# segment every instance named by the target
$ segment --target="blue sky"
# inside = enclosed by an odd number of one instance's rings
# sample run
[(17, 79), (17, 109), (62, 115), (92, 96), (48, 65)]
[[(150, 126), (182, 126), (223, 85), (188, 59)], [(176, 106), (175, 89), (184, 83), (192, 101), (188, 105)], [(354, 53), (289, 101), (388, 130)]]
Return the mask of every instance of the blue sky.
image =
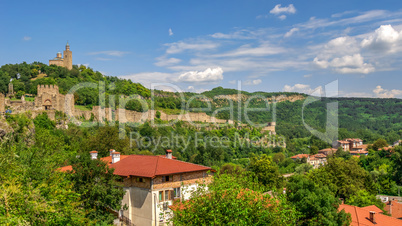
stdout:
[(65, 42), (69, 41), (73, 55), (73, 63), (86, 65), (107, 75), (130, 79), (148, 86), (152, 83), (169, 83), (177, 85), (183, 91), (201, 92), (219, 86), (230, 88), (238, 87), (237, 81), (241, 79), (243, 91), (292, 91), (309, 93), (338, 79), (340, 96), (370, 97), (393, 97), (402, 98), (402, 3), (397, 1), (298, 1), (264, 1), (260, 0), (240, 1), (184, 1), (0, 1), (0, 64), (40, 61), (46, 63), (60, 51), (64, 50)]

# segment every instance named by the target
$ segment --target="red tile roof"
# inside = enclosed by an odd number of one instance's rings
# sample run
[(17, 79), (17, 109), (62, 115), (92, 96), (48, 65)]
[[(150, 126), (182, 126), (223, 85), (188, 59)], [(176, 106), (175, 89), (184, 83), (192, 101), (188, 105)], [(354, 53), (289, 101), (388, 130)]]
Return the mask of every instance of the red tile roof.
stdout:
[[(106, 162), (110, 167), (115, 168), (114, 174), (122, 176), (127, 176), (150, 177), (152, 178), (159, 175), (167, 175), (187, 172), (206, 171), (210, 170), (215, 171), (208, 167), (204, 166), (186, 162), (173, 159), (169, 159), (164, 156), (134, 155), (120, 155), (120, 160), (112, 165), (112, 157), (110, 156), (104, 157), (100, 159)], [(70, 165), (68, 166), (61, 167), (56, 170), (63, 172), (72, 171), (72, 166)]]
[(130, 176), (147, 177), (152, 178), (159, 175), (167, 175), (187, 172), (206, 171), (211, 170), (211, 168), (199, 165), (181, 161), (158, 156), (136, 155), (130, 155), (116, 163), (109, 166), (115, 169), (114, 174), (122, 176)]
[(381, 213), (385, 212), (376, 206), (374, 205), (370, 205), (372, 206), (361, 207), (361, 208), (369, 211), (373, 211), (377, 213)]
[[(394, 201), (388, 202), (386, 204), (385, 208), (384, 208), (391, 216), (395, 218), (402, 219), (402, 203), (400, 203), (395, 200)], [(401, 221), (402, 223), (402, 220)]]
[(309, 154), (300, 154), (290, 157), (293, 159), (297, 159), (308, 158), (309, 156)]
[(402, 225), (402, 221), (398, 219), (388, 216), (376, 212), (375, 217), (376, 224), (375, 224), (369, 220), (370, 212), (370, 210), (369, 210), (355, 206), (348, 205), (344, 204), (341, 204), (338, 209), (340, 211), (344, 209), (346, 213), (350, 213), (351, 215), (352, 220), (351, 225), (354, 226), (367, 226), (371, 225), (380, 226)]

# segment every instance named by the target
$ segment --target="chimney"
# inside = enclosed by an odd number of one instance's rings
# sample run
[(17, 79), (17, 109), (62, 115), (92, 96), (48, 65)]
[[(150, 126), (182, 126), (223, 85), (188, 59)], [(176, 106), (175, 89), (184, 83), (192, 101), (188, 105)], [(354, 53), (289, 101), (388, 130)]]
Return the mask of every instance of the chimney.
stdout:
[(112, 156), (112, 153), (116, 151), (114, 149), (110, 149), (109, 152), (110, 152), (110, 156)]
[(120, 153), (118, 152), (113, 152), (112, 155), (112, 164), (117, 162), (120, 161)]
[(375, 212), (374, 211), (370, 211), (369, 215), (369, 219), (372, 223), (376, 223), (375, 218)]
[(96, 151), (92, 151), (90, 152), (91, 158), (92, 159), (97, 159), (98, 152)]
[(172, 159), (172, 150), (168, 149), (170, 150), (166, 150), (166, 158), (171, 159)]

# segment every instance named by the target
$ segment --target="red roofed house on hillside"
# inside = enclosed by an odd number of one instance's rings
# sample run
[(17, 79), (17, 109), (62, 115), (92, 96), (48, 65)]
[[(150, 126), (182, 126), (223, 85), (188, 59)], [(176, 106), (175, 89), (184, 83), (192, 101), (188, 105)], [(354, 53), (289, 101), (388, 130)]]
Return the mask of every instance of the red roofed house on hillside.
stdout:
[[(120, 210), (123, 219), (129, 220), (135, 225), (163, 225), (168, 220), (169, 212), (168, 206), (172, 205), (174, 199), (190, 199), (191, 191), (196, 189), (199, 183), (209, 183), (213, 177), (207, 172), (212, 171), (212, 168), (173, 159), (172, 150), (167, 150), (165, 156), (133, 155), (121, 155), (113, 150), (109, 150), (111, 155), (100, 159), (109, 163), (109, 166), (115, 169), (114, 174), (123, 177), (123, 185), (126, 192), (121, 204), (129, 206), (127, 210)], [(97, 153), (95, 150), (90, 153), (92, 159), (97, 159)], [(58, 169), (62, 171), (72, 170), (71, 166), (67, 166)]]
[(323, 165), (327, 163), (326, 156), (323, 154), (319, 153), (315, 155), (304, 154), (300, 154), (290, 157), (292, 159), (296, 161), (296, 160), (305, 158), (307, 163), (308, 163), (314, 167), (312, 168), (318, 168), (318, 167)]
[[(400, 219), (401, 221), (402, 222), (402, 203), (400, 203), (396, 200), (391, 201), (391, 200), (387, 202), (385, 208), (384, 208), (392, 217)], [(402, 224), (401, 222), (401, 226)]]
[(339, 211), (343, 210), (347, 213), (351, 214), (352, 221), (350, 225), (353, 226), (369, 226), (373, 225), (374, 226), (397, 226), (402, 225), (402, 220), (397, 219), (383, 214), (381, 210), (375, 206), (369, 206), (361, 208), (361, 207), (354, 206), (343, 204), (341, 204), (338, 209)]

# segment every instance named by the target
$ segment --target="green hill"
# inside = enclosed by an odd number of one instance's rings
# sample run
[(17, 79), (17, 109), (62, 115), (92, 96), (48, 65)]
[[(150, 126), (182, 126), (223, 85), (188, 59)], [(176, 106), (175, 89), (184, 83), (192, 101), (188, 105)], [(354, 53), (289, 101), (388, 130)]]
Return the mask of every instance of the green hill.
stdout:
[[(248, 112), (247, 115), (253, 123), (266, 123), (274, 120), (272, 112), (273, 108), (272, 101), (277, 100), (276, 111), (277, 132), (289, 138), (300, 138), (312, 136), (303, 126), (302, 111), (302, 106), (307, 95), (298, 93), (280, 92), (248, 92), (218, 87), (209, 91), (203, 92), (201, 97), (196, 93), (186, 92), (181, 94), (157, 90), (154, 98), (155, 108), (170, 113), (175, 113), (183, 107), (187, 110), (198, 111), (194, 108), (208, 108), (208, 100), (212, 108), (203, 111), (212, 116), (215, 111), (217, 118), (231, 119), (230, 111), (221, 109), (233, 105), (233, 119), (246, 123), (244, 111), (246, 103), (251, 108), (266, 108), (263, 98), (270, 102), (269, 111)], [(326, 104), (334, 101), (338, 102), (339, 110), (339, 138), (354, 137), (360, 137), (366, 142), (371, 142), (381, 137), (386, 138), (389, 143), (401, 138), (402, 134), (402, 99), (356, 98), (324, 98), (307, 106), (304, 112), (306, 123), (314, 128), (324, 131), (326, 122)], [(132, 81), (104, 75), (82, 65), (78, 68), (75, 64), (71, 70), (53, 65), (49, 66), (38, 62), (28, 64), (24, 62), (20, 64), (8, 64), (0, 67), (0, 92), (6, 93), (11, 77), (15, 92), (20, 92), (32, 94), (36, 94), (37, 84), (54, 84), (59, 86), (60, 92), (65, 94), (71, 87), (82, 82), (105, 82), (106, 107), (109, 105), (109, 96), (114, 94), (116, 106), (119, 106), (119, 99), (121, 95), (127, 96), (137, 94), (145, 98), (150, 107), (151, 97), (151, 91), (138, 83)], [(77, 91), (75, 98), (76, 105), (85, 105), (87, 109), (99, 104), (99, 89), (85, 88)], [(138, 101), (131, 101), (124, 107), (129, 110), (146, 111)], [(182, 106), (180, 95), (184, 95), (186, 105)], [(255, 98), (248, 102), (249, 98), (256, 95), (260, 98)], [(239, 108), (238, 97), (240, 97), (240, 113)]]

